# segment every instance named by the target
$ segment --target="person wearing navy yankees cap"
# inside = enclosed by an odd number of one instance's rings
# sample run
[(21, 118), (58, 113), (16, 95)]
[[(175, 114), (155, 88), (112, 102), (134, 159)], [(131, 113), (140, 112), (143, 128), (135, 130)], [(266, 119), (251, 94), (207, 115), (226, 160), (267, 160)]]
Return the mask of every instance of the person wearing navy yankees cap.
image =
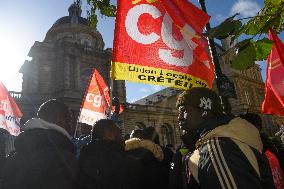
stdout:
[(185, 172), (182, 185), (189, 189), (200, 188), (206, 189), (217, 188), (274, 188), (272, 177), (269, 171), (267, 163), (262, 153), (262, 142), (257, 128), (244, 119), (230, 115), (224, 113), (220, 98), (213, 90), (206, 88), (196, 87), (183, 92), (179, 97), (176, 104), (179, 113), (178, 122), (183, 134), (181, 138), (190, 151), (185, 157), (183, 164)]

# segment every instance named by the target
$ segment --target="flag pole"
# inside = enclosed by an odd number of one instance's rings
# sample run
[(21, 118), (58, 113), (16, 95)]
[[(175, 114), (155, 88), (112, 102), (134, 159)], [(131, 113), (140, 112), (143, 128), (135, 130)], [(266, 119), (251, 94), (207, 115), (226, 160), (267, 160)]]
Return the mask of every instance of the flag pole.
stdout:
[(77, 120), (75, 129), (73, 138), (76, 138), (77, 131), (79, 123), (78, 121), (81, 110), (80, 110)]
[(95, 71), (95, 67), (94, 69), (93, 67), (91, 75), (89, 76), (88, 83), (85, 90), (84, 96), (82, 100), (82, 103), (81, 104), (79, 113), (77, 117), (76, 128), (75, 126), (74, 136), (72, 137), (76, 138), (76, 136), (79, 124), (79, 119), (82, 109), (84, 100), (85, 100), (87, 94), (86, 89), (88, 89), (92, 79), (92, 77)]
[[(218, 56), (215, 44), (214, 39), (211, 39), (207, 38), (208, 40), (209, 50), (211, 55), (215, 70), (215, 76), (217, 88), (224, 108), (224, 111), (229, 114), (231, 113), (231, 106), (229, 102), (227, 97), (225, 95), (221, 95), (226, 91), (223, 91), (221, 85), (225, 82), (224, 79), (224, 78), (228, 79), (222, 72)], [(199, 4), (200, 4), (202, 10), (206, 13), (207, 13), (205, 2), (205, 0), (199, 0)], [(209, 31), (211, 30), (211, 26), (209, 20), (208, 23), (206, 25), (206, 30)]]
[[(109, 89), (110, 93), (110, 101), (109, 106), (108, 117), (110, 120), (111, 116), (112, 105), (113, 93), (112, 95), (113, 89), (113, 80), (111, 76), (110, 79), (110, 91)], [(111, 63), (112, 65), (112, 62)], [(110, 73), (111, 75), (111, 72)]]

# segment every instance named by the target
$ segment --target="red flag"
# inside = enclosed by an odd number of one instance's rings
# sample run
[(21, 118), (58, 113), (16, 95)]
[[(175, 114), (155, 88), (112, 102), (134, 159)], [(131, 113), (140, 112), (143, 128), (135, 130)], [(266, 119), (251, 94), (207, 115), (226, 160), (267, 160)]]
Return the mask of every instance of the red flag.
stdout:
[(268, 160), (270, 167), (274, 183), (276, 189), (283, 189), (284, 187), (284, 175), (279, 163), (277, 156), (268, 150), (265, 153), (266, 156)]
[(0, 128), (2, 128), (6, 130), (12, 135), (17, 136), (20, 132), (20, 127), (19, 125), (20, 119), (22, 116), (22, 114), (16, 103), (7, 90), (4, 85), (0, 81)]
[(269, 56), (267, 60), (267, 70), (266, 74), (265, 93), (265, 98), (261, 108), (262, 113), (275, 115), (284, 116), (284, 46), (283, 44), (275, 33), (270, 29), (269, 34), (269, 39), (273, 41), (273, 47)]
[(168, 14), (170, 15), (174, 22), (174, 23), (180, 27), (182, 27), (187, 23), (200, 35), (202, 35), (202, 31), (204, 27), (208, 22), (210, 18), (210, 16), (206, 13), (198, 8), (187, 0), (160, 0)]
[(83, 102), (79, 119), (79, 122), (84, 123), (85, 123), (92, 126), (94, 125), (96, 121), (107, 118), (107, 114), (109, 109), (109, 104), (110, 100), (109, 95), (109, 89), (105, 83), (103, 79), (99, 73), (96, 69), (94, 69), (89, 85), (86, 92), (85, 97)]
[[(120, 104), (119, 114), (121, 114), (124, 110), (124, 108), (122, 104)], [(112, 110), (110, 111), (115, 112), (115, 106), (112, 106)]]
[[(107, 118), (107, 116), (109, 109), (110, 104), (109, 89), (104, 80), (97, 70), (95, 69), (94, 69), (89, 85), (86, 92), (84, 100), (82, 104), (81, 112), (79, 118), (79, 122), (88, 124), (93, 126), (98, 119), (103, 119)], [(120, 110), (119, 114), (123, 112), (123, 108), (121, 104), (120, 106)], [(114, 107), (112, 107), (112, 112), (114, 111)]]
[(184, 89), (198, 86), (211, 88), (214, 77), (213, 73), (214, 71), (213, 65), (206, 51), (207, 42), (201, 35), (202, 29), (208, 21), (209, 17), (208, 15), (190, 3), (185, 0), (118, 0), (118, 10), (117, 14), (113, 56), (112, 73), (112, 78), (120, 80), (127, 80), (151, 84), (162, 85)]

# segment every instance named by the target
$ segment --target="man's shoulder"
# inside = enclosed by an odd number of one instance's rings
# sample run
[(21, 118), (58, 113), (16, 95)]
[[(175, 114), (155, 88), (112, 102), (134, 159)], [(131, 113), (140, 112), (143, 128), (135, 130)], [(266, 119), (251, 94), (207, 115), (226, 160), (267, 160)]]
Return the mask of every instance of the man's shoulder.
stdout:
[[(244, 158), (244, 160), (247, 160), (248, 156), (257, 156), (255, 157), (261, 156), (261, 153), (257, 151), (257, 150), (245, 143), (228, 137), (212, 137), (214, 138), (210, 138), (205, 142), (201, 145), (200, 145), (198, 149), (198, 153), (203, 156), (205, 155), (208, 156), (211, 154), (215, 154), (219, 156), (229, 157), (228, 158), (236, 156)], [(195, 151), (193, 154), (196, 153)]]
[[(215, 184), (219, 186), (224, 185), (233, 186), (237, 185), (241, 186), (248, 185), (255, 183), (259, 186), (259, 170), (257, 157), (259, 153), (248, 145), (227, 137), (214, 137), (208, 139), (201, 145), (193, 153), (189, 158), (188, 166), (194, 177), (199, 183), (203, 182), (208, 179), (208, 183)], [(239, 180), (243, 180), (243, 182), (238, 182)], [(228, 179), (229, 183), (226, 183)]]
[(20, 152), (22, 154), (27, 154), (30, 152), (39, 153), (41, 153), (52, 151), (55, 153), (59, 151), (61, 152), (64, 151), (72, 153), (76, 154), (75, 153), (75, 147), (71, 141), (67, 137), (60, 133), (56, 131), (47, 129), (32, 129), (24, 132), (19, 135), (15, 141), (15, 146), (16, 152)]
[(224, 166), (225, 166), (224, 162), (226, 162), (227, 166), (230, 168), (237, 166), (236, 162), (240, 163), (237, 165), (243, 166), (247, 168), (251, 168), (259, 173), (258, 166), (258, 159), (263, 155), (257, 151), (257, 150), (242, 142), (226, 137), (214, 137), (209, 139), (197, 148), (190, 156), (190, 161), (197, 164), (200, 172), (204, 167), (208, 167), (218, 163), (218, 162)]

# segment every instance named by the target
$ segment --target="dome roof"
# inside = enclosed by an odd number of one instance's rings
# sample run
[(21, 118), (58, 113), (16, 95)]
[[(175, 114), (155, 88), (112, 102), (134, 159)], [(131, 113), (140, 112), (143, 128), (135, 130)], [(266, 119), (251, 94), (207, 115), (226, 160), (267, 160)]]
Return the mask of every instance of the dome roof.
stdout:
[(54, 23), (52, 27), (56, 27), (65, 24), (79, 24), (89, 26), (89, 21), (85, 18), (81, 17), (81, 13), (82, 11), (79, 5), (75, 3), (74, 3), (68, 8), (69, 16), (65, 16), (59, 19)]
[[(65, 16), (59, 19), (54, 23), (52, 27), (56, 27), (64, 24), (71, 24), (72, 22), (72, 17), (69, 16)], [(80, 17), (78, 17), (77, 20), (77, 24), (79, 24), (89, 26), (89, 22), (86, 18)]]
[(69, 42), (79, 44), (84, 46), (85, 47), (97, 49), (103, 49), (104, 47), (104, 43), (103, 39), (101, 35), (97, 29), (90, 26), (89, 21), (85, 18), (81, 17), (81, 13), (82, 11), (79, 5), (75, 3), (70, 6), (68, 10), (69, 12), (69, 16), (65, 16), (57, 20), (49, 30), (46, 35), (45, 39), (43, 40), (46, 42), (59, 42), (57, 43), (65, 42)]

